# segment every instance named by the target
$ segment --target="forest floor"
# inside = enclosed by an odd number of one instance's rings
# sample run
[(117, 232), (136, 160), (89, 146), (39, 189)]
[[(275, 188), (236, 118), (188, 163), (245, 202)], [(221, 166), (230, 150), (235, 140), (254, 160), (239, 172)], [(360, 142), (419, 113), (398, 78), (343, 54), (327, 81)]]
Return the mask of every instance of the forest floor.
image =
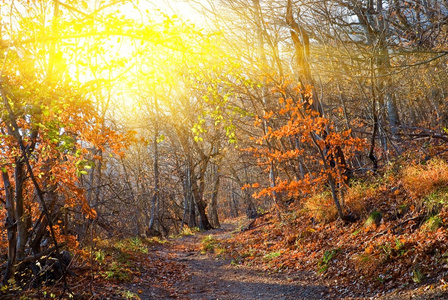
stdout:
[(142, 299), (252, 299), (320, 299), (329, 298), (334, 299), (335, 295), (328, 286), (321, 284), (316, 276), (307, 272), (301, 272), (293, 276), (281, 274), (272, 274), (268, 272), (242, 265), (237, 265), (230, 259), (204, 251), (204, 240), (210, 239), (217, 242), (228, 238), (237, 231), (237, 225), (233, 223), (223, 223), (221, 228), (173, 239), (162, 245), (154, 245), (150, 252), (161, 260), (170, 261), (179, 266), (179, 272), (183, 272), (185, 279), (170, 283), (168, 288), (164, 290), (153, 286), (148, 286), (145, 281), (140, 284), (134, 284), (128, 287)]
[[(338, 254), (324, 274), (319, 272), (315, 264), (308, 265), (298, 258), (293, 262), (284, 250), (278, 251), (273, 247), (284, 247), (281, 240), (274, 244), (271, 239), (278, 237), (273, 226), (278, 226), (271, 214), (266, 214), (254, 221), (241, 218), (223, 222), (221, 228), (200, 232), (188, 232), (176, 237), (165, 239), (132, 239), (109, 241), (105, 244), (98, 244), (96, 250), (90, 251), (91, 263), (89, 267), (86, 262), (74, 265), (67, 282), (71, 290), (59, 299), (142, 299), (272, 299), (380, 299), (384, 300), (425, 299), (448, 299), (448, 285), (444, 280), (446, 276), (437, 271), (436, 276), (426, 278), (419, 283), (401, 284), (397, 283), (374, 285), (356, 275), (355, 269), (342, 276), (337, 274), (338, 270), (344, 269), (342, 254)], [(0, 299), (31, 299), (57, 299), (61, 293), (60, 284), (14, 294), (0, 294)], [(251, 250), (264, 244), (271, 248), (259, 255)], [(285, 264), (296, 265), (285, 269)], [(254, 238), (263, 240), (254, 243)], [(263, 236), (262, 232), (270, 232)]]
[(447, 158), (401, 168), (400, 160), (383, 174), (371, 175), (352, 183), (344, 193), (345, 206), (353, 218), (347, 222), (337, 217), (330, 194), (322, 193), (292, 203), (280, 212), (273, 209), (252, 221), (242, 217), (224, 221), (221, 228), (206, 231), (184, 228), (179, 235), (163, 239), (156, 237), (148, 238), (94, 235), (74, 252), (66, 283), (61, 279), (51, 281), (51, 269), (35, 277), (23, 272), (20, 282), (12, 282), (0, 290), (0, 299), (136, 299), (369, 299), (395, 300), (414, 299), (448, 299), (448, 165)]
[[(335, 285), (333, 281), (319, 275), (314, 271), (299, 270), (285, 273), (270, 272), (256, 265), (239, 264), (225, 255), (221, 255), (217, 245), (239, 234), (241, 228), (245, 228), (250, 221), (239, 221), (239, 225), (234, 222), (222, 224), (221, 228), (172, 239), (165, 243), (151, 246), (149, 254), (152, 258), (170, 265), (170, 271), (156, 275), (152, 273), (142, 274), (137, 283), (125, 286), (138, 299), (263, 299), (408, 299), (448, 299), (448, 295), (441, 286), (436, 287), (429, 282), (415, 286), (402, 289), (384, 290), (379, 290), (364, 296), (358, 292), (351, 292), (350, 285), (345, 286)], [(211, 250), (210, 245), (214, 245), (216, 249)]]

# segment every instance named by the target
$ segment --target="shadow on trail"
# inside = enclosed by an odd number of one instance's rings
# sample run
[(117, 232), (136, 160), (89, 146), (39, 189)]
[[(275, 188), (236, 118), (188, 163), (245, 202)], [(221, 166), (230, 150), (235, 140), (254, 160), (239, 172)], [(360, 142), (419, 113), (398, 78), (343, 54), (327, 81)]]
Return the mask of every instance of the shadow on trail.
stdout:
[(278, 276), (270, 275), (241, 267), (231, 266), (228, 261), (218, 261), (208, 258), (202, 258), (196, 255), (188, 257), (188, 260), (182, 259), (191, 269), (191, 279), (187, 282), (179, 283), (177, 287), (179, 293), (185, 295), (185, 299), (283, 299), (324, 299), (328, 289), (327, 287), (318, 285), (311, 285), (296, 278), (288, 280), (283, 276)]
[[(293, 274), (271, 274), (249, 266), (231, 264), (230, 260), (218, 259), (209, 254), (201, 254), (199, 250), (202, 240), (205, 236), (212, 235), (213, 239), (220, 240), (228, 238), (239, 232), (235, 224), (223, 224), (222, 228), (215, 229), (170, 240), (167, 244), (155, 246), (151, 249), (151, 253), (161, 261), (172, 266), (173, 273), (165, 273), (162, 277), (156, 274), (143, 274), (142, 285), (135, 285), (130, 289), (134, 291), (142, 290), (139, 294), (139, 299), (194, 299), (213, 300), (217, 299), (228, 300), (251, 300), (286, 299), (372, 299), (393, 300), (416, 299), (422, 300), (433, 299), (448, 299), (446, 291), (437, 289), (419, 292), (410, 290), (390, 291), (386, 295), (367, 290), (360, 294), (353, 293), (348, 286), (332, 286), (331, 283), (315, 276), (313, 272), (298, 271)], [(165, 281), (169, 284), (158, 284)]]
[[(323, 299), (328, 298), (328, 287), (312, 283), (314, 278), (305, 272), (289, 277), (283, 274), (270, 274), (244, 266), (231, 265), (230, 260), (217, 259), (211, 255), (200, 253), (197, 248), (204, 236), (211, 235), (218, 240), (228, 238), (237, 226), (223, 223), (223, 227), (174, 240), (174, 244), (181, 245), (185, 249), (176, 251), (176, 261), (186, 265), (189, 273), (189, 280), (178, 282), (173, 286), (180, 299), (246, 299), (250, 300), (255, 299)], [(168, 251), (172, 251), (177, 247), (171, 247)]]

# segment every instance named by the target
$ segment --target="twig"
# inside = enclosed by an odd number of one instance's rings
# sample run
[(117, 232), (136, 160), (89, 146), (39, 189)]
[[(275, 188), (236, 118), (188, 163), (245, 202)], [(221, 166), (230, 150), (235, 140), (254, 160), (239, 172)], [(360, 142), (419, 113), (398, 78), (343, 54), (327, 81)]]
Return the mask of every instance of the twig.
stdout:
[[(55, 251), (57, 248), (58, 247), (54, 246), (38, 254), (26, 257), (22, 259), (17, 259), (18, 263), (18, 265), (28, 262), (35, 261), (42, 257), (47, 255)], [(59, 248), (64, 246), (67, 244), (64, 242), (58, 244)]]
[(412, 217), (405, 220), (399, 223), (393, 227), (391, 228), (386, 229), (378, 233), (371, 238), (372, 239), (373, 239), (379, 236), (383, 235), (389, 231), (390, 230), (395, 230), (396, 228), (401, 226), (410, 221), (425, 217), (423, 216), (425, 215), (417, 215), (419, 216)]

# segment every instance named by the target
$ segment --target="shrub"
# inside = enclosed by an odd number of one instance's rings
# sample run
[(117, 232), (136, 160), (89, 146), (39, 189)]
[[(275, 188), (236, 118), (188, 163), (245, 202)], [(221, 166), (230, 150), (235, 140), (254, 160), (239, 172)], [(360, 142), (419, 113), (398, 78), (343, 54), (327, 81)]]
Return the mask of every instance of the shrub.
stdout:
[(336, 220), (338, 216), (337, 210), (335, 206), (330, 192), (325, 192), (320, 194), (316, 194), (306, 200), (304, 204), (304, 208), (307, 213), (316, 220), (320, 222), (330, 222)]
[(319, 274), (324, 273), (326, 272), (328, 268), (330, 263), (333, 259), (336, 254), (338, 253), (339, 249), (334, 249), (332, 250), (325, 250), (325, 251), (322, 258), (319, 260), (318, 265), (319, 268), (318, 271)]
[(186, 225), (184, 225), (181, 232), (180, 231), (180, 236), (189, 236), (193, 235), (198, 232), (200, 232), (199, 228), (197, 227), (191, 228)]
[(413, 271), (412, 272), (412, 280), (416, 283), (421, 283), (425, 278), (424, 274), (422, 273), (418, 267), (415, 267)]
[(115, 248), (120, 251), (129, 251), (146, 254), (148, 253), (148, 247), (144, 244), (143, 240), (138, 237), (131, 237), (133, 238), (124, 239), (116, 242), (114, 245)]
[(129, 281), (130, 279), (130, 273), (129, 269), (118, 263), (114, 262), (113, 262), (110, 267), (105, 273), (104, 275), (106, 279), (111, 279), (123, 282), (124, 281)]
[(437, 189), (425, 197), (424, 196), (423, 201), (422, 203), (426, 208), (429, 215), (434, 215), (439, 213), (443, 205), (447, 202), (448, 198), (448, 188), (446, 187), (438, 187)]
[(218, 241), (211, 235), (208, 235), (203, 238), (201, 242), (201, 253), (212, 252), (217, 255), (222, 255), (225, 251), (226, 250), (222, 247), (220, 247), (220, 245)]
[(100, 250), (95, 251), (94, 254), (94, 259), (99, 263), (97, 264), (102, 265), (104, 261), (106, 255), (104, 251), (100, 249)]

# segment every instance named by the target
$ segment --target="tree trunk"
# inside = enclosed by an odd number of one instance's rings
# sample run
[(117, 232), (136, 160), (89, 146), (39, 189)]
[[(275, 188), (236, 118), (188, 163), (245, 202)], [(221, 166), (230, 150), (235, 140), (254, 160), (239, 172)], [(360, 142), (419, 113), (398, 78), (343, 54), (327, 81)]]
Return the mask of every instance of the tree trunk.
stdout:
[[(200, 222), (199, 223), (199, 228), (202, 230), (208, 230), (213, 229), (213, 228), (210, 223), (206, 214), (206, 206), (207, 206), (203, 199), (203, 194), (200, 190), (201, 184), (198, 186), (195, 179), (195, 181), (193, 181), (193, 196), (196, 206), (198, 210)], [(203, 180), (203, 174), (200, 175), (200, 180)]]
[(220, 224), (218, 215), (217, 204), (220, 181), (219, 166), (217, 165), (213, 165), (213, 186), (212, 195), (208, 211), (209, 213), (211, 224), (214, 228), (219, 228)]
[[(264, 47), (264, 41), (262, 27), (263, 22), (261, 13), (260, 2), (259, 0), (253, 0), (253, 4), (255, 21), (257, 28), (257, 37), (259, 52), (259, 56), (262, 63), (262, 70), (267, 67), (268, 63)], [(276, 167), (273, 161), (271, 160), (269, 170), (269, 178), (270, 186), (273, 190), (272, 191), (272, 198), (278, 211), (277, 211), (280, 218), (280, 212), (284, 207), (281, 197), (277, 194), (275, 190), (276, 184)], [(267, 86), (266, 79), (264, 76), (266, 74), (261, 74), (263, 75), (263, 82), (261, 99), (263, 104), (263, 109), (264, 113), (270, 110), (270, 104), (267, 98)], [(263, 120), (263, 130), (265, 135), (268, 131), (268, 127), (272, 127), (264, 117)], [(269, 151), (274, 151), (270, 141), (266, 140)]]
[(157, 213), (158, 215), (158, 210), (157, 210), (159, 198), (159, 179), (158, 158), (158, 143), (157, 141), (158, 135), (157, 131), (154, 136), (153, 142), (154, 152), (154, 190), (153, 195), (151, 199), (151, 213), (149, 225), (149, 229), (150, 231), (154, 229), (156, 221), (158, 218)]
[(231, 190), (230, 193), (230, 214), (232, 218), (238, 217), (239, 212), (238, 211), (237, 199), (236, 198), (237, 195), (235, 191)]
[[(311, 98), (308, 96), (302, 97), (306, 108), (315, 111), (321, 118), (323, 115), (323, 108), (315, 92), (311, 71), (308, 60), (309, 54), (309, 36), (305, 29), (294, 19), (292, 8), (292, 1), (288, 0), (287, 4), (286, 21), (291, 28), (290, 32), (296, 51), (296, 59), (298, 68), (302, 68), (303, 76), (304, 80), (300, 80), (301, 82), (311, 86), (312, 90)], [(325, 149), (321, 149), (315, 139), (318, 137), (313, 135), (313, 141), (316, 146), (327, 169), (327, 166), (332, 168), (341, 167), (345, 176), (345, 181), (347, 182), (350, 176), (351, 172), (346, 163), (344, 154), (341, 148), (337, 145), (336, 157), (326, 155), (330, 146), (326, 143)], [(328, 182), (331, 188), (332, 193), (335, 205), (339, 215), (343, 220), (344, 216), (337, 193), (335, 181), (329, 173), (328, 175)], [(325, 140), (328, 134), (329, 133), (325, 130), (318, 138)]]
[(25, 179), (25, 175), (24, 164), (21, 158), (17, 158), (15, 162), (15, 169), (14, 173), (15, 189), (14, 193), (15, 203), (15, 219), (17, 223), (17, 259), (22, 259), (25, 255), (25, 247), (28, 240), (28, 229), (26, 223), (25, 209), (24, 205), (23, 190)]
[(192, 184), (193, 180), (192, 176), (191, 167), (192, 163), (189, 157), (186, 162), (186, 169), (184, 181), (184, 210), (182, 223), (186, 225), (191, 228), (197, 227), (195, 212), (196, 207), (193, 198), (192, 192), (193, 188)]
[(154, 129), (153, 145), (154, 151), (154, 160), (153, 164), (154, 170), (154, 191), (153, 196), (151, 200), (151, 214), (149, 226), (149, 231), (154, 230), (155, 224), (158, 220), (158, 216), (159, 210), (158, 212), (159, 192), (159, 167), (158, 162), (159, 158), (158, 151), (158, 137), (159, 133), (158, 122), (158, 112), (159, 114), (158, 106), (158, 102), (157, 97), (154, 97), (154, 108), (155, 112)]
[(390, 85), (391, 85), (389, 76), (386, 75), (391, 66), (389, 54), (388, 49), (384, 42), (380, 40), (381, 49), (379, 50), (377, 62), (378, 66), (378, 75), (380, 78), (380, 82), (379, 91), (381, 92), (380, 96), (386, 108), (387, 112), (387, 118), (390, 128), (393, 139), (398, 139), (398, 129), (400, 124), (399, 117), (398, 109), (396, 103), (396, 98), (394, 93), (390, 91)]
[[(343, 212), (342, 206), (341, 206), (335, 181), (331, 173), (327, 173), (328, 178), (327, 181), (330, 186), (331, 191), (333, 199), (334, 202), (338, 213), (339, 218), (343, 220), (345, 219), (345, 216)], [(318, 150), (322, 160), (324, 167), (324, 171), (328, 171), (329, 167), (330, 167), (327, 160), (327, 157), (324, 152), (322, 148), (318, 145), (317, 141), (316, 134), (312, 133), (311, 135), (313, 142)]]
[(3, 169), (2, 174), (3, 183), (5, 191), (5, 203), (6, 212), (5, 227), (7, 231), (8, 247), (8, 253), (7, 262), (3, 279), (3, 284), (5, 285), (14, 273), (14, 267), (16, 260), (16, 250), (17, 242), (16, 244), (17, 226), (15, 216), (15, 208), (11, 183), (7, 171)]
[(258, 215), (257, 209), (252, 200), (251, 201), (251, 196), (249, 192), (245, 191), (244, 194), (244, 198), (243, 198), (246, 205), (246, 215), (249, 219), (253, 219), (257, 217)]
[(188, 217), (189, 215), (188, 221), (188, 225), (191, 229), (192, 228), (198, 227), (196, 216), (196, 205), (191, 189), (189, 193), (188, 204), (188, 213), (189, 211)]
[(322, 106), (319, 100), (315, 89), (310, 67), (308, 59), (309, 59), (310, 50), (309, 45), (309, 36), (305, 29), (294, 19), (292, 8), (292, 4), (291, 0), (288, 0), (287, 5), (286, 19), (286, 23), (291, 27), (290, 33), (295, 49), (297, 69), (302, 71), (302, 75), (301, 77), (299, 70), (297, 76), (304, 89), (307, 85), (311, 87), (312, 91), (311, 98), (307, 97), (305, 99), (305, 107), (313, 110), (317, 112), (322, 116), (323, 112)]

